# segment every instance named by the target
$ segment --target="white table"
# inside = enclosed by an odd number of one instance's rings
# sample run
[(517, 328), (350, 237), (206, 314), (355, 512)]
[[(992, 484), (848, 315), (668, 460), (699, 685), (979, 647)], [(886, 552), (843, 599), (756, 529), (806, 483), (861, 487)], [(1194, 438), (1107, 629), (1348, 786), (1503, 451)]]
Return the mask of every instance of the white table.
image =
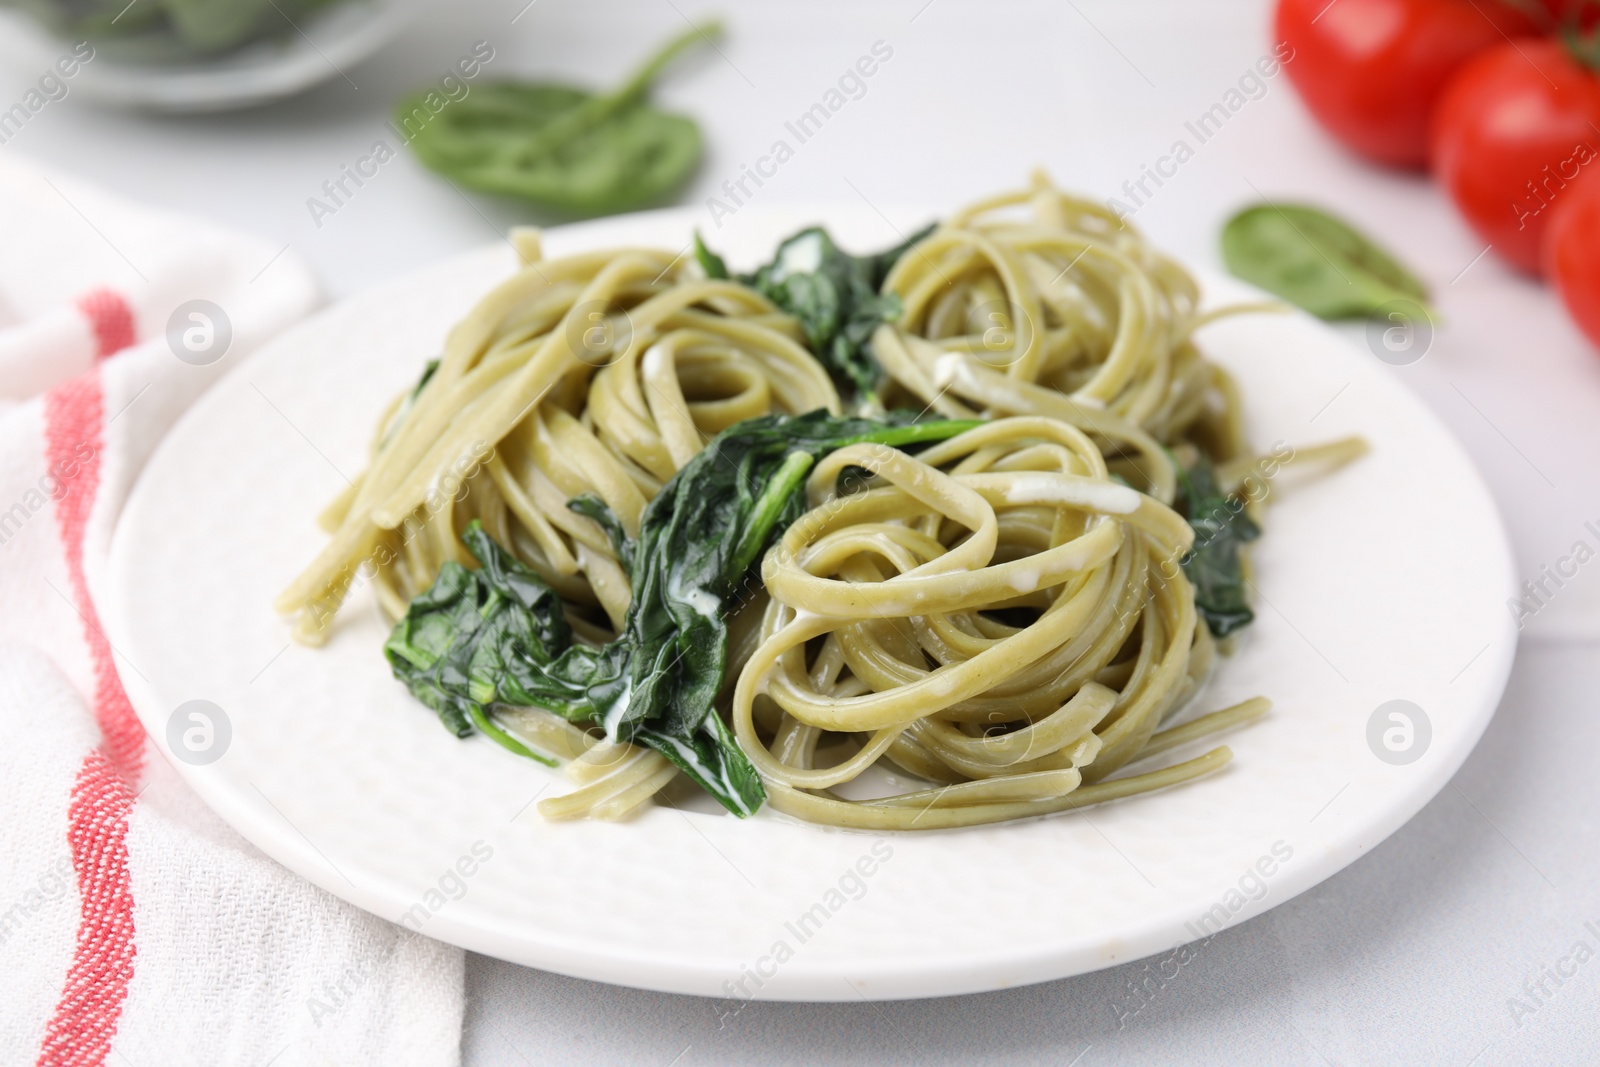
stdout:
[[(1396, 372), (1457, 431), (1496, 492), (1527, 578), (1566, 552), (1600, 513), (1600, 360), (1565, 321), (1550, 292), (1501, 268), (1425, 180), (1369, 170), (1340, 153), (1310, 122), (1281, 73), (1202, 145), (1185, 129), (1270, 48), (1268, 4), (1233, 0), (815, 2), (791, 5), (640, 0), (594, 5), (571, 0), (473, 0), (439, 5), (389, 51), (302, 98), (245, 114), (167, 120), (99, 111), (74, 98), (52, 105), (0, 151), (27, 153), (136, 197), (259, 233), (309, 260), (335, 299), (488, 240), (527, 214), (500, 201), (462, 197), (401, 154), (334, 214), (314, 221), (306, 201), (383, 136), (389, 107), (400, 93), (438, 76), (480, 38), (496, 48), (489, 74), (535, 73), (591, 83), (611, 81), (689, 17), (723, 12), (730, 36), (672, 74), (658, 98), (703, 120), (709, 157), (684, 202), (701, 203), (758, 156), (878, 40), (894, 52), (853, 99), (757, 192), (763, 202), (863, 199), (947, 206), (1022, 181), (1037, 163), (1067, 186), (1112, 196), (1184, 137), (1196, 153), (1137, 209), (1136, 221), (1178, 256), (1216, 266), (1215, 233), (1230, 209), (1263, 193), (1332, 205), (1399, 250), (1433, 285), (1446, 321), (1425, 358)], [(1593, 847), (1600, 725), (1590, 711), (1600, 679), (1600, 566), (1571, 579), (1529, 623), (1508, 697), (1483, 742), (1451, 787), (1373, 854), (1317, 888), (1220, 937), (1130, 1018), (1118, 1020), (1147, 972), (1143, 963), (1011, 992), (916, 1003), (753, 1006), (720, 1030), (714, 1002), (613, 988), (470, 957), (467, 1064), (796, 1062), (1303, 1063), (1579, 1063), (1600, 1060), (1593, 1020), (1600, 994), (1600, 962), (1557, 983), (1547, 975), (1581, 938), (1599, 952), (1600, 852)], [(0, 102), (21, 97), (29, 72), (0, 72)]]

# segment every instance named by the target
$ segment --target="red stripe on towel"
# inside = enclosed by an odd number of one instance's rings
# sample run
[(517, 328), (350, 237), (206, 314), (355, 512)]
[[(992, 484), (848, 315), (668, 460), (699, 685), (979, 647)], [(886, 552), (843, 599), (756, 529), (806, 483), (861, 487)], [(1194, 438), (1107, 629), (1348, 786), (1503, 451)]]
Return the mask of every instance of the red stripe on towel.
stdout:
[(123, 297), (110, 289), (97, 289), (78, 299), (77, 306), (89, 321), (96, 338), (98, 359), (103, 359), (135, 343), (135, 325), (131, 309)]
[[(102, 734), (102, 745), (85, 757), (72, 791), (67, 835), (82, 902), (76, 948), (57, 1007), (47, 1025), (38, 1063), (43, 1067), (101, 1067), (108, 1056), (134, 968), (136, 951), (131, 884), (126, 837), (143, 755), (143, 732), (116, 673), (110, 647), (89, 594), (83, 565), (85, 534), (102, 475), (104, 400), (101, 378), (95, 369), (48, 393), (45, 403), (48, 469), (78, 469), (75, 476), (63, 479), (66, 489), (55, 506), (74, 605), (82, 618), (94, 677), (93, 709)], [(122, 309), (99, 316), (88, 308), (90, 297), (80, 304), (94, 322), (102, 357), (132, 341), (132, 321), (122, 300), (109, 294)]]
[(69, 814), (68, 840), (81, 898), (81, 913), (75, 950), (57, 1006), (47, 1026), (38, 1062), (39, 1067), (104, 1067), (133, 973), (136, 953), (133, 906), (127, 846), (128, 820), (134, 799), (127, 781), (98, 748), (86, 756), (73, 788)]

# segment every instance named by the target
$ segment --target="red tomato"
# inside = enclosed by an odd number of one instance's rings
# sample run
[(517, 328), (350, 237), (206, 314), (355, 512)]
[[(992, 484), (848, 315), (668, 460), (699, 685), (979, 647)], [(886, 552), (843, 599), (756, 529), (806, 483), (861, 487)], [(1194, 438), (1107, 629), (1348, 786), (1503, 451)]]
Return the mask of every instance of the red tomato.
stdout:
[(1600, 19), (1600, 7), (1591, 0), (1538, 0), (1539, 10), (1537, 20), (1544, 31), (1552, 32), (1575, 27), (1584, 30), (1592, 29)]
[(1430, 115), (1451, 74), (1476, 55), (1505, 41), (1507, 35), (1535, 33), (1535, 26), (1526, 16), (1490, 0), (1295, 0), (1280, 0), (1276, 14), (1275, 35), (1294, 50), (1285, 68), (1310, 111), (1328, 131), (1354, 152), (1380, 163), (1420, 168), (1428, 163)]
[(1600, 156), (1600, 77), (1574, 60), (1557, 40), (1524, 39), (1507, 42), (1472, 61), (1452, 80), (1436, 110), (1432, 140), (1433, 170), (1469, 224), (1499, 255), (1525, 271), (1537, 273), (1540, 263), (1540, 243), (1554, 204), (1559, 202), (1573, 181)]
[(1600, 171), (1581, 179), (1553, 209), (1544, 249), (1544, 265), (1571, 316), (1591, 341), (1600, 347)]

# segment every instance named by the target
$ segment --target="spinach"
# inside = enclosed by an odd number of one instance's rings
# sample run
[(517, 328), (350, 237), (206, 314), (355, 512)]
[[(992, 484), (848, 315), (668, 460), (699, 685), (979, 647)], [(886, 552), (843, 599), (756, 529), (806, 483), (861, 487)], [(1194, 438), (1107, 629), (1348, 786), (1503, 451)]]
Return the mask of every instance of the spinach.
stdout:
[(629, 540), (619, 520), (598, 496), (592, 493), (585, 493), (568, 501), (567, 506), (570, 510), (596, 521), (606, 534), (625, 573), (632, 575), (632, 564), (633, 542)]
[(1244, 209), (1226, 222), (1221, 237), (1222, 254), (1230, 272), (1324, 319), (1377, 316), (1385, 305), (1401, 299), (1428, 317), (1426, 287), (1379, 245), (1340, 219), (1309, 206), (1265, 203)]
[[(898, 294), (878, 292), (891, 267), (910, 248), (934, 230), (932, 224), (896, 246), (875, 254), (855, 256), (840, 250), (825, 229), (812, 226), (793, 235), (780, 245), (772, 262), (735, 279), (752, 287), (799, 321), (807, 345), (846, 392), (862, 396), (875, 394), (886, 376), (869, 349), (871, 335), (880, 323), (897, 321), (903, 309)], [(722, 258), (709, 251), (696, 233), (694, 254), (709, 278), (731, 277)]]
[(601, 521), (617, 543), (632, 585), (631, 602), (619, 637), (599, 649), (574, 643), (558, 596), (540, 577), (494, 542), (475, 521), (462, 538), (481, 565), (475, 572), (447, 562), (432, 587), (414, 599), (384, 648), (396, 676), (453, 731), (464, 737), (475, 726), (513, 750), (539, 758), (495, 726), (487, 712), (495, 704), (539, 706), (576, 722), (598, 723), (612, 740), (631, 740), (661, 753), (738, 816), (754, 813), (765, 797), (760, 780), (713, 706), (725, 675), (727, 647), (726, 611), (736, 602), (748, 572), (774, 537), (804, 511), (803, 481), (817, 458), (851, 443), (876, 442), (898, 447), (948, 438), (978, 424), (970, 421), (916, 421), (897, 415), (885, 420), (838, 417), (819, 411), (796, 417), (769, 415), (740, 423), (717, 436), (664, 487), (642, 512), (639, 537), (630, 543), (604, 505), (594, 497), (576, 497), (568, 506)]
[[(664, 66), (695, 41), (708, 40), (721, 30), (716, 25), (688, 30), (663, 47), (618, 89), (604, 96), (564, 85), (502, 81), (484, 83), (435, 113), (423, 106), (424, 93), (400, 101), (396, 121), (409, 134), (413, 150), (426, 166), (461, 184), (483, 191), (522, 198), (560, 213), (584, 216), (616, 213), (657, 202), (680, 187), (698, 163), (702, 147), (699, 129), (693, 119), (656, 110), (646, 102), (649, 87)], [(419, 114), (430, 117), (415, 131), (406, 122)]]
[(697, 229), (693, 238), (694, 253), (697, 261), (708, 278), (725, 280), (733, 277), (728, 268), (724, 259), (719, 255), (711, 251), (705, 244)]
[(555, 761), (534, 752), (500, 729), (489, 717), (485, 706), (496, 697), (492, 661), (520, 651), (547, 648), (544, 643), (571, 639), (554, 593), (536, 575), (502, 553), (475, 522), (465, 534), (466, 542), (485, 567), (475, 572), (447, 560), (432, 587), (415, 598), (383, 647), (395, 676), (405, 682), (414, 696), (437, 713), (445, 726), (460, 737), (469, 736), (475, 726), (512, 751), (552, 766)]
[(433, 377), (437, 371), (442, 361), (438, 358), (426, 360), (423, 371), (407, 399), (407, 403), (414, 403), (428, 383)]
[(390, 419), (382, 437), (385, 444), (403, 424), (413, 409), (426, 386), (436, 373), (441, 361), (435, 358), (427, 361), (417, 383), (407, 395)]
[(1260, 528), (1245, 514), (1242, 502), (1220, 490), (1211, 462), (1202, 456), (1188, 469), (1173, 461), (1178, 471), (1178, 508), (1195, 532), (1193, 548), (1179, 561), (1194, 590), (1196, 607), (1215, 637), (1224, 637), (1251, 623), (1254, 617), (1246, 597), (1240, 552), (1242, 545), (1260, 537)]

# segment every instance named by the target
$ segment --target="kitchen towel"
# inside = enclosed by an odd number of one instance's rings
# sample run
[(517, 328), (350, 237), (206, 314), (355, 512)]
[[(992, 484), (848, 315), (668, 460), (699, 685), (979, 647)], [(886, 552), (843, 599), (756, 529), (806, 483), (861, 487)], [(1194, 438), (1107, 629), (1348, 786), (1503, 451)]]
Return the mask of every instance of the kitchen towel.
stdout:
[(0, 737), (0, 1061), (9, 1064), (156, 1067), (183, 1065), (445, 1065), (459, 1062), (464, 954), (347, 905), (281, 867), (220, 822), (175, 773), (159, 740), (147, 736), (128, 702), (117, 672), (135, 670), (101, 632), (95, 595), (119, 509), (157, 441), (206, 387), (318, 302), (315, 283), (292, 250), (135, 205), (10, 157), (0, 162)]

